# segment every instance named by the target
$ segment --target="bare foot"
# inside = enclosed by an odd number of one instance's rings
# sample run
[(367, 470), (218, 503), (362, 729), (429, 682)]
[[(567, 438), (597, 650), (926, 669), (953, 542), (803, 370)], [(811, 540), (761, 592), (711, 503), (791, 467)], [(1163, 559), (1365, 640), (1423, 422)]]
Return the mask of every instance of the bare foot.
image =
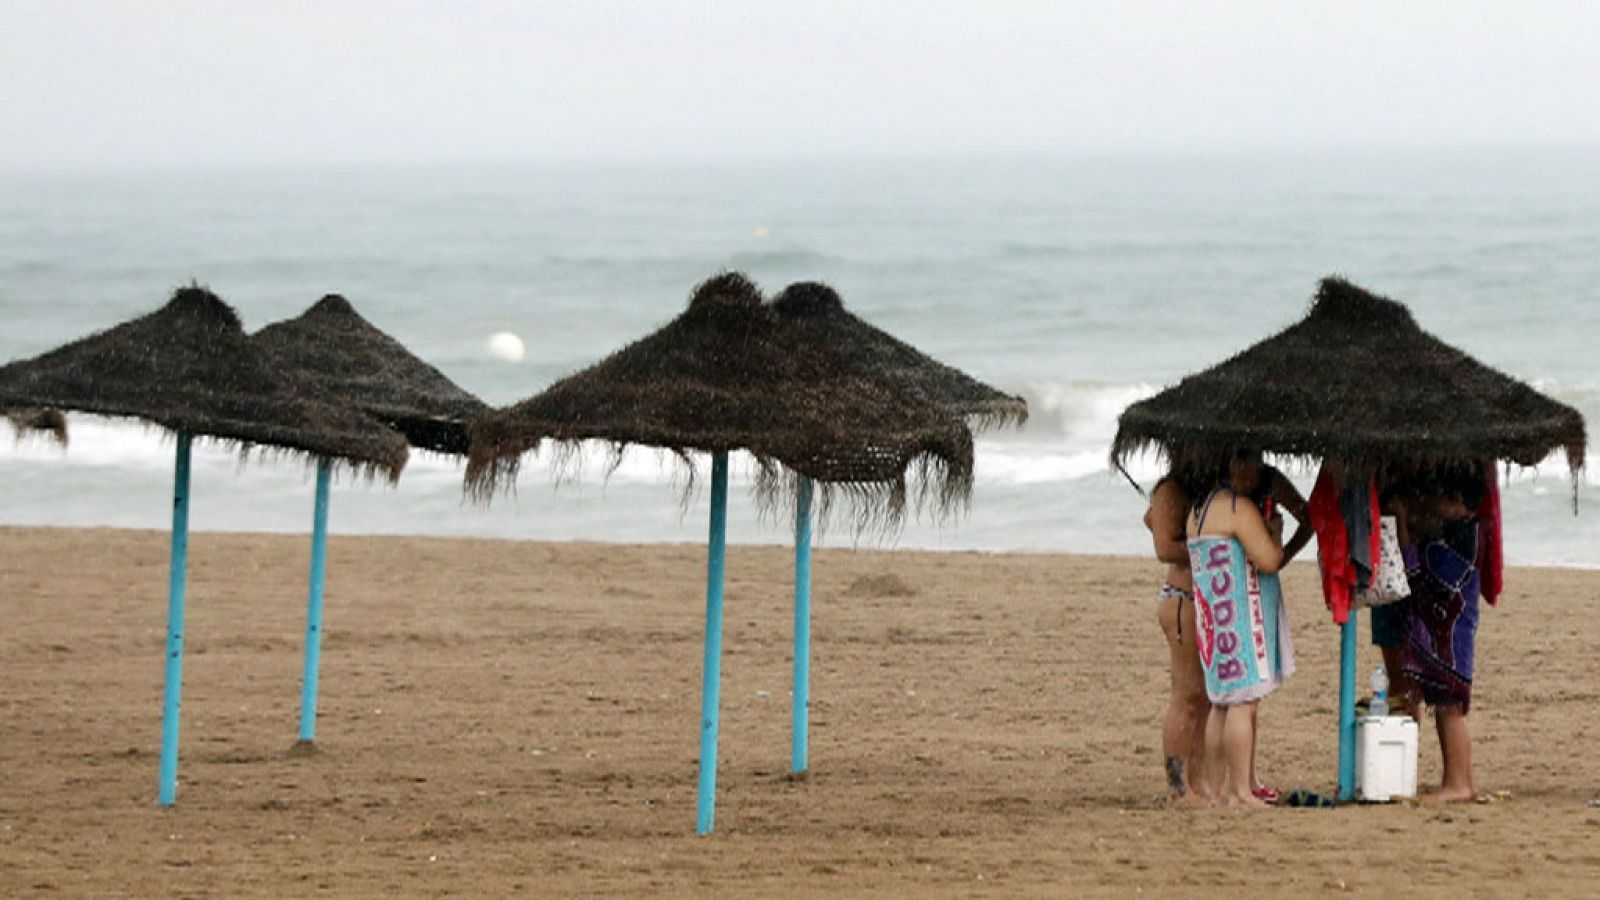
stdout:
[(1420, 801), (1429, 804), (1442, 804), (1470, 802), (1476, 799), (1476, 792), (1471, 787), (1442, 787), (1438, 790), (1423, 796)]
[(1216, 804), (1209, 798), (1194, 792), (1189, 792), (1181, 795), (1170, 795), (1167, 801), (1167, 806), (1175, 808), (1196, 808), (1209, 807)]
[(1240, 795), (1236, 794), (1232, 794), (1227, 797), (1225, 801), (1225, 805), (1238, 807), (1259, 808), (1266, 808), (1270, 806), (1259, 798), (1249, 794)]

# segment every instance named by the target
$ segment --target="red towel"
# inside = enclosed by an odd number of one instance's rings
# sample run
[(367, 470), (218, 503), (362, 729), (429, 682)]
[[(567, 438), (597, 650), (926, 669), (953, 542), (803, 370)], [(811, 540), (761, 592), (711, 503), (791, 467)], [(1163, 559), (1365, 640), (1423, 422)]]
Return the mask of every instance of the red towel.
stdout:
[(1503, 587), (1503, 553), (1501, 509), (1497, 475), (1493, 461), (1484, 464), (1484, 473), (1486, 488), (1483, 500), (1475, 511), (1480, 521), (1479, 557), (1477, 561), (1481, 582), (1481, 595), (1490, 605), (1496, 605)]
[(1319, 474), (1308, 503), (1310, 520), (1318, 541), (1318, 552), (1325, 602), (1332, 613), (1334, 622), (1340, 624), (1348, 622), (1352, 590), (1356, 583), (1356, 571), (1350, 559), (1348, 533), (1340, 510), (1339, 491), (1325, 467)]

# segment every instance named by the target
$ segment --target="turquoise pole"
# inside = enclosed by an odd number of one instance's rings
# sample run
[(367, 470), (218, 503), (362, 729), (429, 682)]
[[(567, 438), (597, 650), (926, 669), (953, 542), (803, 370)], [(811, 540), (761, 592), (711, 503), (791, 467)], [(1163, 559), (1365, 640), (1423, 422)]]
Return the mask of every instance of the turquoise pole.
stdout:
[(302, 742), (314, 742), (315, 731), (323, 615), (323, 605), (330, 475), (331, 467), (330, 461), (323, 457), (317, 463), (317, 481), (315, 497), (302, 697), (299, 738)]
[(809, 477), (800, 476), (796, 511), (795, 575), (795, 621), (793, 667), (792, 772), (801, 773), (808, 769), (809, 673), (811, 635), (811, 511), (813, 483)]
[(159, 795), (159, 804), (171, 806), (176, 799), (184, 615), (185, 603), (191, 449), (191, 435), (180, 431), (177, 435), (169, 587), (168, 628), (167, 632)]
[(1337, 799), (1342, 802), (1354, 799), (1355, 783), (1355, 693), (1357, 654), (1357, 632), (1358, 612), (1352, 608), (1341, 630), (1341, 667), (1339, 697), (1339, 773)]
[(723, 592), (726, 534), (727, 480), (727, 451), (718, 451), (713, 455), (711, 504), (706, 599), (707, 597), (703, 681), (700, 761), (697, 810), (697, 833), (709, 834), (714, 827), (720, 691), (720, 668), (723, 622)]

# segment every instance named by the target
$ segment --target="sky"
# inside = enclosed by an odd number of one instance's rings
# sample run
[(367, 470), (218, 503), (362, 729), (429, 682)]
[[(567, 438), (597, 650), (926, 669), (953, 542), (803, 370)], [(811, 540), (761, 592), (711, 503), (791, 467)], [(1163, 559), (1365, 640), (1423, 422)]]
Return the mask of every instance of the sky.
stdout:
[(798, 0), (784, 2), (461, 0), (274, 0), (266, 3), (184, 0), (0, 0), (0, 169), (551, 160), (711, 160), (1216, 152), (1280, 149), (1421, 148), (1468, 145), (1600, 145), (1600, 4), (1584, 2), (1258, 2), (1210, 0), (1085, 2)]

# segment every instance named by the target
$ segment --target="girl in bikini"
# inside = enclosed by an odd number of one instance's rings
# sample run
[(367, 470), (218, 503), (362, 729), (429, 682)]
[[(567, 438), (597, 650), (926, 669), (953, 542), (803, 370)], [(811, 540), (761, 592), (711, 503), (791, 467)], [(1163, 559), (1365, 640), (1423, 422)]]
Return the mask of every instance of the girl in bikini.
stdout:
[(1166, 579), (1158, 594), (1157, 621), (1166, 639), (1170, 656), (1170, 697), (1162, 732), (1163, 755), (1170, 800), (1178, 804), (1208, 804), (1214, 800), (1210, 782), (1204, 774), (1206, 722), (1211, 709), (1195, 636), (1195, 618), (1186, 534), (1186, 522), (1191, 504), (1189, 495), (1171, 472), (1156, 484), (1143, 520), (1152, 537), (1155, 554), (1167, 566)]

